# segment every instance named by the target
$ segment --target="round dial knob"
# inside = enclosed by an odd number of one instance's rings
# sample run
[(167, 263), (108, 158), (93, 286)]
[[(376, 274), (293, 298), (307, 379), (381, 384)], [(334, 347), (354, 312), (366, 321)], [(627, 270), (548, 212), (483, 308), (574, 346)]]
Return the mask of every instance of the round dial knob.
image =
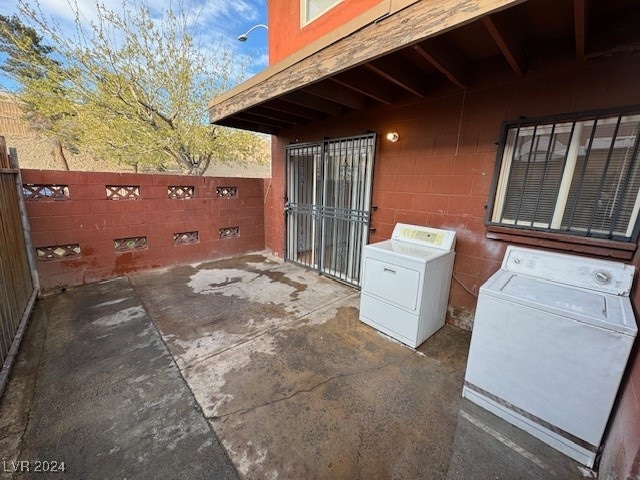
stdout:
[(597, 282), (601, 284), (606, 284), (610, 282), (611, 280), (610, 276), (607, 272), (601, 271), (598, 271), (594, 272), (593, 277), (596, 281)]

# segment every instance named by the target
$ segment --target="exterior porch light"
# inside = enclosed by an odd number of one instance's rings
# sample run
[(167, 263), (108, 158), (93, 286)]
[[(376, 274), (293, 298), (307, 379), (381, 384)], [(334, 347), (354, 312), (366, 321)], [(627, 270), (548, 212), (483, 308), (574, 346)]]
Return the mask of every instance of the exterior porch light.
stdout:
[(393, 143), (397, 142), (399, 139), (399, 134), (396, 132), (389, 132), (388, 134), (387, 132), (386, 139), (389, 141)]
[(264, 24), (257, 24), (249, 29), (246, 33), (241, 35), (237, 37), (237, 41), (244, 42), (248, 39), (248, 35), (255, 29), (260, 27), (264, 28), (268, 31), (268, 26)]

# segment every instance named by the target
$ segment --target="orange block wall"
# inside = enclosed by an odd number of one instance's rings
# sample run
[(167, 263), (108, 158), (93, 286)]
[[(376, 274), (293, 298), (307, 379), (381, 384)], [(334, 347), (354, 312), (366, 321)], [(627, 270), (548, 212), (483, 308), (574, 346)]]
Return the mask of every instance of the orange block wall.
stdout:
[[(141, 270), (198, 262), (264, 249), (264, 234), (263, 209), (264, 179), (181, 176), (176, 175), (32, 170), (22, 169), (23, 184), (52, 185), (67, 185), (70, 199), (66, 200), (27, 200), (26, 204), (34, 249), (78, 244), (82, 254), (52, 260), (38, 259), (37, 266), (43, 291), (98, 281)], [(106, 194), (106, 185), (139, 186), (140, 199), (108, 200)], [(147, 245), (143, 248), (120, 252), (114, 250), (114, 239), (147, 237)], [(168, 186), (193, 186), (195, 197), (187, 199), (168, 199)], [(199, 231), (199, 240), (192, 244), (174, 244), (173, 234)], [(216, 187), (237, 187), (237, 196), (230, 198), (217, 196)], [(220, 229), (239, 226), (239, 237), (221, 238)]]

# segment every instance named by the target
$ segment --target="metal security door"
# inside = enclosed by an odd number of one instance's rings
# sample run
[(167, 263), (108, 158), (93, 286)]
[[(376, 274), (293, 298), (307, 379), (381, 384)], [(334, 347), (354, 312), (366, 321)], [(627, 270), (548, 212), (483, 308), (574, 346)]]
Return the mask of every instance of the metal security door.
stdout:
[(362, 247), (367, 243), (369, 231), (372, 181), (376, 138), (374, 133), (362, 136), (345, 138), (314, 143), (291, 145), (286, 148), (287, 157), (286, 242), (286, 258), (290, 261), (315, 269), (322, 273), (349, 284), (359, 286)]

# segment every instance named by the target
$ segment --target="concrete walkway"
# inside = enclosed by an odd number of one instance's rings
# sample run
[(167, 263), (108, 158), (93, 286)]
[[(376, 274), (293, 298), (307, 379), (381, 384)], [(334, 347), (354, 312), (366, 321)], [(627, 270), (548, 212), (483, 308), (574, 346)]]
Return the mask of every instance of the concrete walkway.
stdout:
[[(73, 289), (43, 303), (38, 310), (49, 322), (34, 318), (7, 395), (0, 405), (0, 425), (5, 432), (6, 417), (16, 419), (0, 446), (3, 458), (65, 460), (68, 474), (51, 478), (233, 478), (232, 462), (242, 478), (319, 479), (558, 479), (569, 480), (583, 477), (577, 464), (533, 438), (460, 398), (470, 334), (447, 325), (415, 351), (378, 333), (358, 320), (359, 292), (311, 272), (258, 254), (220, 261), (137, 274), (125, 279)], [(7, 417), (7, 408), (31, 397), (35, 400)], [(219, 436), (223, 452), (207, 422)]]
[[(11, 471), (17, 470), (16, 478), (113, 479), (235, 479), (237, 473), (205, 419), (152, 322), (125, 277), (71, 290), (39, 303), (32, 319), (8, 388), (0, 406), (2, 433), (2, 472), (5, 478), (11, 478)], [(41, 474), (37, 469), (52, 469), (58, 473)]]

